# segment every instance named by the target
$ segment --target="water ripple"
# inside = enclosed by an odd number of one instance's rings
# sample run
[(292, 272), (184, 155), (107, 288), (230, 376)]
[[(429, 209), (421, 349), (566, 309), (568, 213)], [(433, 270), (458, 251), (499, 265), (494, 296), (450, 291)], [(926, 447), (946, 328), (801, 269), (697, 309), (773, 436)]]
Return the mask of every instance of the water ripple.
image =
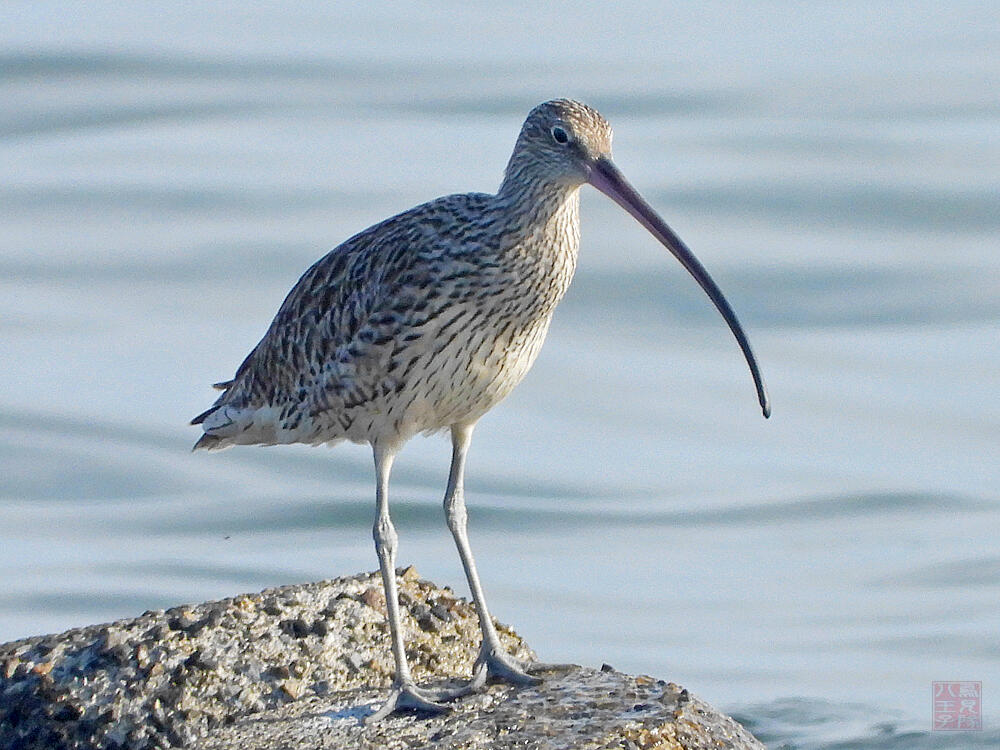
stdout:
[[(857, 270), (802, 266), (776, 269), (732, 269), (726, 271), (724, 288), (745, 322), (756, 327), (826, 328), (985, 322), (1000, 320), (1000, 278), (972, 270), (950, 269), (947, 273), (912, 270)], [(716, 323), (707, 313), (704, 295), (694, 284), (673, 284), (666, 295), (664, 278), (647, 272), (597, 272), (580, 271), (564, 306), (582, 313), (603, 307), (609, 315), (648, 316), (651, 320), (672, 317), (685, 319), (685, 324)]]
[(769, 747), (779, 750), (973, 750), (1000, 747), (1000, 730), (952, 732), (934, 732), (915, 728), (897, 712), (874, 706), (854, 703), (841, 703), (812, 699), (789, 698), (741, 708), (733, 712), (733, 716)]
[(679, 206), (704, 212), (746, 217), (765, 217), (770, 221), (791, 221), (813, 225), (938, 230), (973, 232), (995, 232), (1000, 226), (996, 187), (992, 185), (979, 189), (918, 187), (902, 185), (868, 185), (858, 182), (843, 186), (820, 181), (772, 182), (757, 180), (750, 184), (732, 184), (684, 188), (662, 189), (653, 193), (654, 204)]

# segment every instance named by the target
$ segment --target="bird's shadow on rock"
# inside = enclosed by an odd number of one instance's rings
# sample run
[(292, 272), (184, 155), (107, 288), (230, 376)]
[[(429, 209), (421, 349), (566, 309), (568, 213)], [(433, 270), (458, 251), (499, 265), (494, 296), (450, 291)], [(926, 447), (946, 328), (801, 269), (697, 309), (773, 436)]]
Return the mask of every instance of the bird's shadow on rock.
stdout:
[(358, 725), (363, 725), (366, 718), (375, 713), (378, 707), (377, 702), (351, 706), (342, 708), (338, 710), (316, 714), (317, 718), (322, 718), (332, 722), (347, 721), (355, 721)]

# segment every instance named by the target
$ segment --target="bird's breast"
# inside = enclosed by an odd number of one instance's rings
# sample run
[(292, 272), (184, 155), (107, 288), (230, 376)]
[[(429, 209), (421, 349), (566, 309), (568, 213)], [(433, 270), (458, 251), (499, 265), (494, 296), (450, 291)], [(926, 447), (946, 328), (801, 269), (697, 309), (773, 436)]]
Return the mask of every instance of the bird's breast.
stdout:
[(389, 435), (404, 440), (416, 433), (435, 431), (459, 423), (472, 423), (508, 395), (529, 371), (541, 348), (554, 310), (568, 288), (575, 270), (579, 238), (575, 198), (559, 204), (546, 220), (521, 224), (512, 230), (454, 244), (426, 243), (427, 250), (398, 276), (387, 298), (394, 313), (384, 330), (373, 330), (366, 338), (379, 343), (380, 357), (361, 356), (374, 344), (353, 342), (357, 352), (349, 349), (337, 377), (330, 380), (346, 398), (330, 403), (330, 411), (340, 413), (352, 439)]

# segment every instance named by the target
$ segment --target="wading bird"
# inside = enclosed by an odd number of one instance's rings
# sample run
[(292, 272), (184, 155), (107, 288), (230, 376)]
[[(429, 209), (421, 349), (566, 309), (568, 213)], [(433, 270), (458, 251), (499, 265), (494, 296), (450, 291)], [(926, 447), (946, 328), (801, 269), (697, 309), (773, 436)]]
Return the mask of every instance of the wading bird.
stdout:
[[(622, 175), (611, 160), (612, 127), (595, 109), (572, 100), (553, 100), (533, 108), (524, 123), (497, 194), (467, 193), (438, 198), (392, 217), (348, 239), (309, 268), (288, 295), (263, 338), (241, 364), (232, 380), (216, 385), (223, 392), (211, 408), (191, 421), (205, 430), (194, 448), (214, 450), (242, 444), (330, 444), (345, 440), (369, 444), (374, 452), (377, 509), (373, 532), (385, 593), (396, 673), (390, 698), (369, 720), (378, 720), (398, 709), (444, 710), (438, 701), (479, 690), (490, 676), (519, 684), (537, 684), (530, 665), (518, 663), (502, 646), (490, 617), (469, 543), (463, 485), (465, 463), (474, 425), (521, 381), (539, 353), (555, 307), (567, 290), (575, 270), (579, 243), (579, 187), (589, 182), (625, 209), (662, 243), (696, 279), (728, 323), (750, 367), (765, 418), (770, 408), (757, 362), (734, 312), (699, 261)], [(479, 616), (483, 642), (469, 684), (446, 695), (417, 687), (406, 660), (395, 573), (398, 538), (389, 514), (389, 476), (395, 455), (412, 436), (450, 429), (453, 451), (444, 508)]]

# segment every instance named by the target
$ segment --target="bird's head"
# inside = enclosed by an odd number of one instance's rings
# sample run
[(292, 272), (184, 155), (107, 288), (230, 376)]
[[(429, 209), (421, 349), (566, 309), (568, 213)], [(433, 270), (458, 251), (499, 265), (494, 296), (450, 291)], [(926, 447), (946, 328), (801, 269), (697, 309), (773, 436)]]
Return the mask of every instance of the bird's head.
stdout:
[(760, 370), (747, 338), (732, 308), (706, 270), (684, 243), (630, 184), (611, 159), (612, 128), (594, 108), (572, 100), (558, 99), (537, 105), (526, 118), (507, 168), (500, 194), (521, 203), (546, 199), (588, 183), (609, 197), (634, 217), (676, 257), (706, 292), (726, 321), (737, 340), (751, 371), (764, 417), (770, 416), (770, 404)]
[(602, 157), (611, 158), (612, 128), (600, 113), (585, 104), (567, 99), (558, 99), (545, 102), (532, 109), (524, 122), (506, 173), (506, 181), (524, 188), (542, 185), (553, 186), (578, 187), (588, 181), (595, 164)]

